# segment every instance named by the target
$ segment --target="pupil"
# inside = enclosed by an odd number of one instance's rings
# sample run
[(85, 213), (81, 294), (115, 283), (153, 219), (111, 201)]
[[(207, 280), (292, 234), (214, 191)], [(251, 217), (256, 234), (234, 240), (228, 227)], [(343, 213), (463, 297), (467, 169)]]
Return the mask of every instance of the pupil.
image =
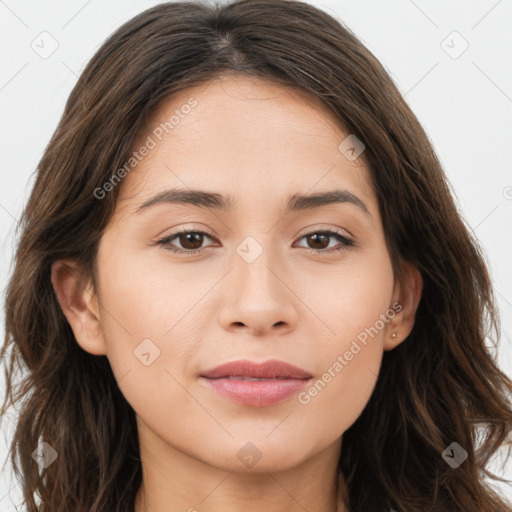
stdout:
[[(200, 248), (202, 244), (202, 235), (198, 233), (188, 233), (184, 235), (182, 235), (182, 240), (180, 240), (184, 248), (192, 250)], [(198, 245), (194, 246), (188, 246), (186, 245), (190, 242), (189, 238), (196, 238), (195, 242), (199, 241)], [(186, 242), (184, 244), (183, 241), (183, 237), (185, 237)], [(192, 245), (194, 245), (194, 240), (192, 240)]]
[(323, 242), (327, 241), (327, 245), (324, 243), (325, 244), (320, 243), (320, 247), (313, 247), (316, 248), (324, 248), (328, 245), (328, 236), (324, 234), (312, 234), (314, 235), (310, 235), (310, 239), (312, 238), (314, 241), (314, 243), (318, 242), (318, 239), (323, 239)]

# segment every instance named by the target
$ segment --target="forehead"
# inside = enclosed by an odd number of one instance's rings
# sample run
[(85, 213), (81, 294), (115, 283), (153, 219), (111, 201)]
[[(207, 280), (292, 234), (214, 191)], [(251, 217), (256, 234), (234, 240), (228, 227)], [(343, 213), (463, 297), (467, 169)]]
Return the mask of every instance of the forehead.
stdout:
[(374, 208), (376, 202), (371, 185), (370, 173), (364, 159), (364, 153), (355, 160), (348, 159), (339, 146), (349, 135), (338, 118), (326, 107), (302, 91), (259, 79), (236, 75), (224, 75), (204, 84), (175, 93), (159, 105), (152, 114), (148, 124), (141, 131), (133, 149), (150, 148), (123, 180), (120, 201), (133, 211), (140, 204), (167, 188), (213, 189), (240, 199), (236, 201), (236, 206), (253, 204), (251, 200), (267, 203), (277, 201), (296, 193), (309, 193), (342, 187), (365, 199), (365, 203)]

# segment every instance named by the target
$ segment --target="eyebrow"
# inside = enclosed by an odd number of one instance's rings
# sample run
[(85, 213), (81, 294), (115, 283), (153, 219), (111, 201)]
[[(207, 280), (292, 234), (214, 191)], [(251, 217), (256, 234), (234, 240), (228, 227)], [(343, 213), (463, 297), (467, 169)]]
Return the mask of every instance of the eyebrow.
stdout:
[[(231, 196), (225, 196), (218, 193), (194, 189), (183, 189), (175, 188), (159, 193), (146, 201), (137, 208), (136, 213), (139, 213), (154, 205), (171, 203), (204, 207), (210, 209), (228, 211), (233, 209), (236, 204), (236, 200)], [(315, 194), (293, 194), (288, 199), (285, 211), (285, 215), (293, 211), (298, 211), (315, 208), (326, 205), (333, 204), (347, 203), (352, 204), (358, 207), (371, 218), (371, 214), (364, 202), (351, 192), (339, 189)]]

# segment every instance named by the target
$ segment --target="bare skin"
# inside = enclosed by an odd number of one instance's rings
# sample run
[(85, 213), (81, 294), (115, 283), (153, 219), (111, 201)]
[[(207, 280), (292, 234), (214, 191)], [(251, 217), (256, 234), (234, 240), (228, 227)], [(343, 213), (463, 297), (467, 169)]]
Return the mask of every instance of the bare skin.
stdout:
[[(405, 284), (394, 279), (375, 193), (363, 155), (352, 161), (337, 147), (348, 135), (330, 113), (296, 91), (247, 77), (227, 76), (179, 93), (162, 104), (135, 147), (140, 147), (157, 126), (193, 97), (198, 103), (123, 179), (116, 211), (102, 237), (97, 256), (97, 289), (80, 284), (80, 270), (73, 260), (55, 262), (51, 278), (65, 314), (82, 349), (108, 358), (123, 394), (136, 412), (144, 480), (137, 496), (135, 512), (201, 511), (344, 512), (349, 509), (337, 503), (338, 481), (336, 470), (344, 433), (362, 413), (374, 389), (384, 350), (392, 350), (406, 339), (412, 329), (422, 287), (421, 275), (407, 264)], [(304, 391), (269, 407), (239, 404), (207, 387), (199, 373), (236, 359), (283, 360), (309, 372), (314, 378)], [(196, 189), (231, 196), (235, 203), (230, 211), (163, 201), (136, 212), (143, 203), (163, 191), (178, 187), (185, 190)], [(310, 194), (346, 189), (368, 209), (346, 201), (284, 212), (289, 196), (294, 194)], [(207, 232), (194, 238), (176, 237), (164, 246), (155, 242), (183, 230)], [(355, 243), (351, 246), (332, 235), (316, 238), (308, 235), (334, 230)], [(362, 344), (360, 335), (374, 325), (377, 332)], [(309, 391), (319, 379), (325, 384)]]

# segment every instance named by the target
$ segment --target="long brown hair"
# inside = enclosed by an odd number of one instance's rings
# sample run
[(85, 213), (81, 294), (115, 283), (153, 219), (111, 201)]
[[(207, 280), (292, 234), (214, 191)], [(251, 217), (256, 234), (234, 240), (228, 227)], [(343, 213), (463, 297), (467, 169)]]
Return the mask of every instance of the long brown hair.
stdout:
[[(512, 392), (512, 381), (500, 370), (485, 344), (487, 338), (499, 342), (499, 318), (482, 249), (456, 209), (445, 174), (425, 132), (379, 61), (339, 20), (308, 4), (292, 0), (241, 0), (222, 5), (188, 2), (163, 3), (140, 13), (110, 36), (89, 62), (68, 98), (63, 114), (38, 166), (35, 184), (20, 221), (14, 269), (6, 292), (6, 335), (2, 353), (8, 383), (2, 413), (12, 404), (20, 406), (9, 457), (23, 490), (24, 505), (28, 512), (131, 512), (142, 475), (134, 412), (121, 393), (106, 357), (92, 355), (80, 349), (58, 303), (50, 278), (51, 264), (59, 259), (75, 258), (92, 277), (99, 239), (115, 208), (119, 185), (98, 199), (98, 191), (129, 160), (135, 140), (159, 102), (175, 92), (200, 84), (224, 73), (241, 73), (302, 90), (328, 108), (346, 129), (365, 143), (364, 157), (371, 171), (395, 277), (400, 278), (401, 262), (409, 261), (421, 272), (424, 290), (416, 315), (416, 323), (407, 340), (385, 355), (373, 395), (357, 421), (344, 433), (339, 469), (347, 484), (346, 501), (351, 512), (416, 512), (437, 511), (484, 512), (512, 510), (487, 482), (489, 458), (506, 442), (512, 426), (512, 410), (506, 396)], [(44, 441), (59, 455), (57, 461), (43, 470), (30, 455)], [(454, 441), (467, 452), (467, 460), (453, 469), (442, 454)]]

